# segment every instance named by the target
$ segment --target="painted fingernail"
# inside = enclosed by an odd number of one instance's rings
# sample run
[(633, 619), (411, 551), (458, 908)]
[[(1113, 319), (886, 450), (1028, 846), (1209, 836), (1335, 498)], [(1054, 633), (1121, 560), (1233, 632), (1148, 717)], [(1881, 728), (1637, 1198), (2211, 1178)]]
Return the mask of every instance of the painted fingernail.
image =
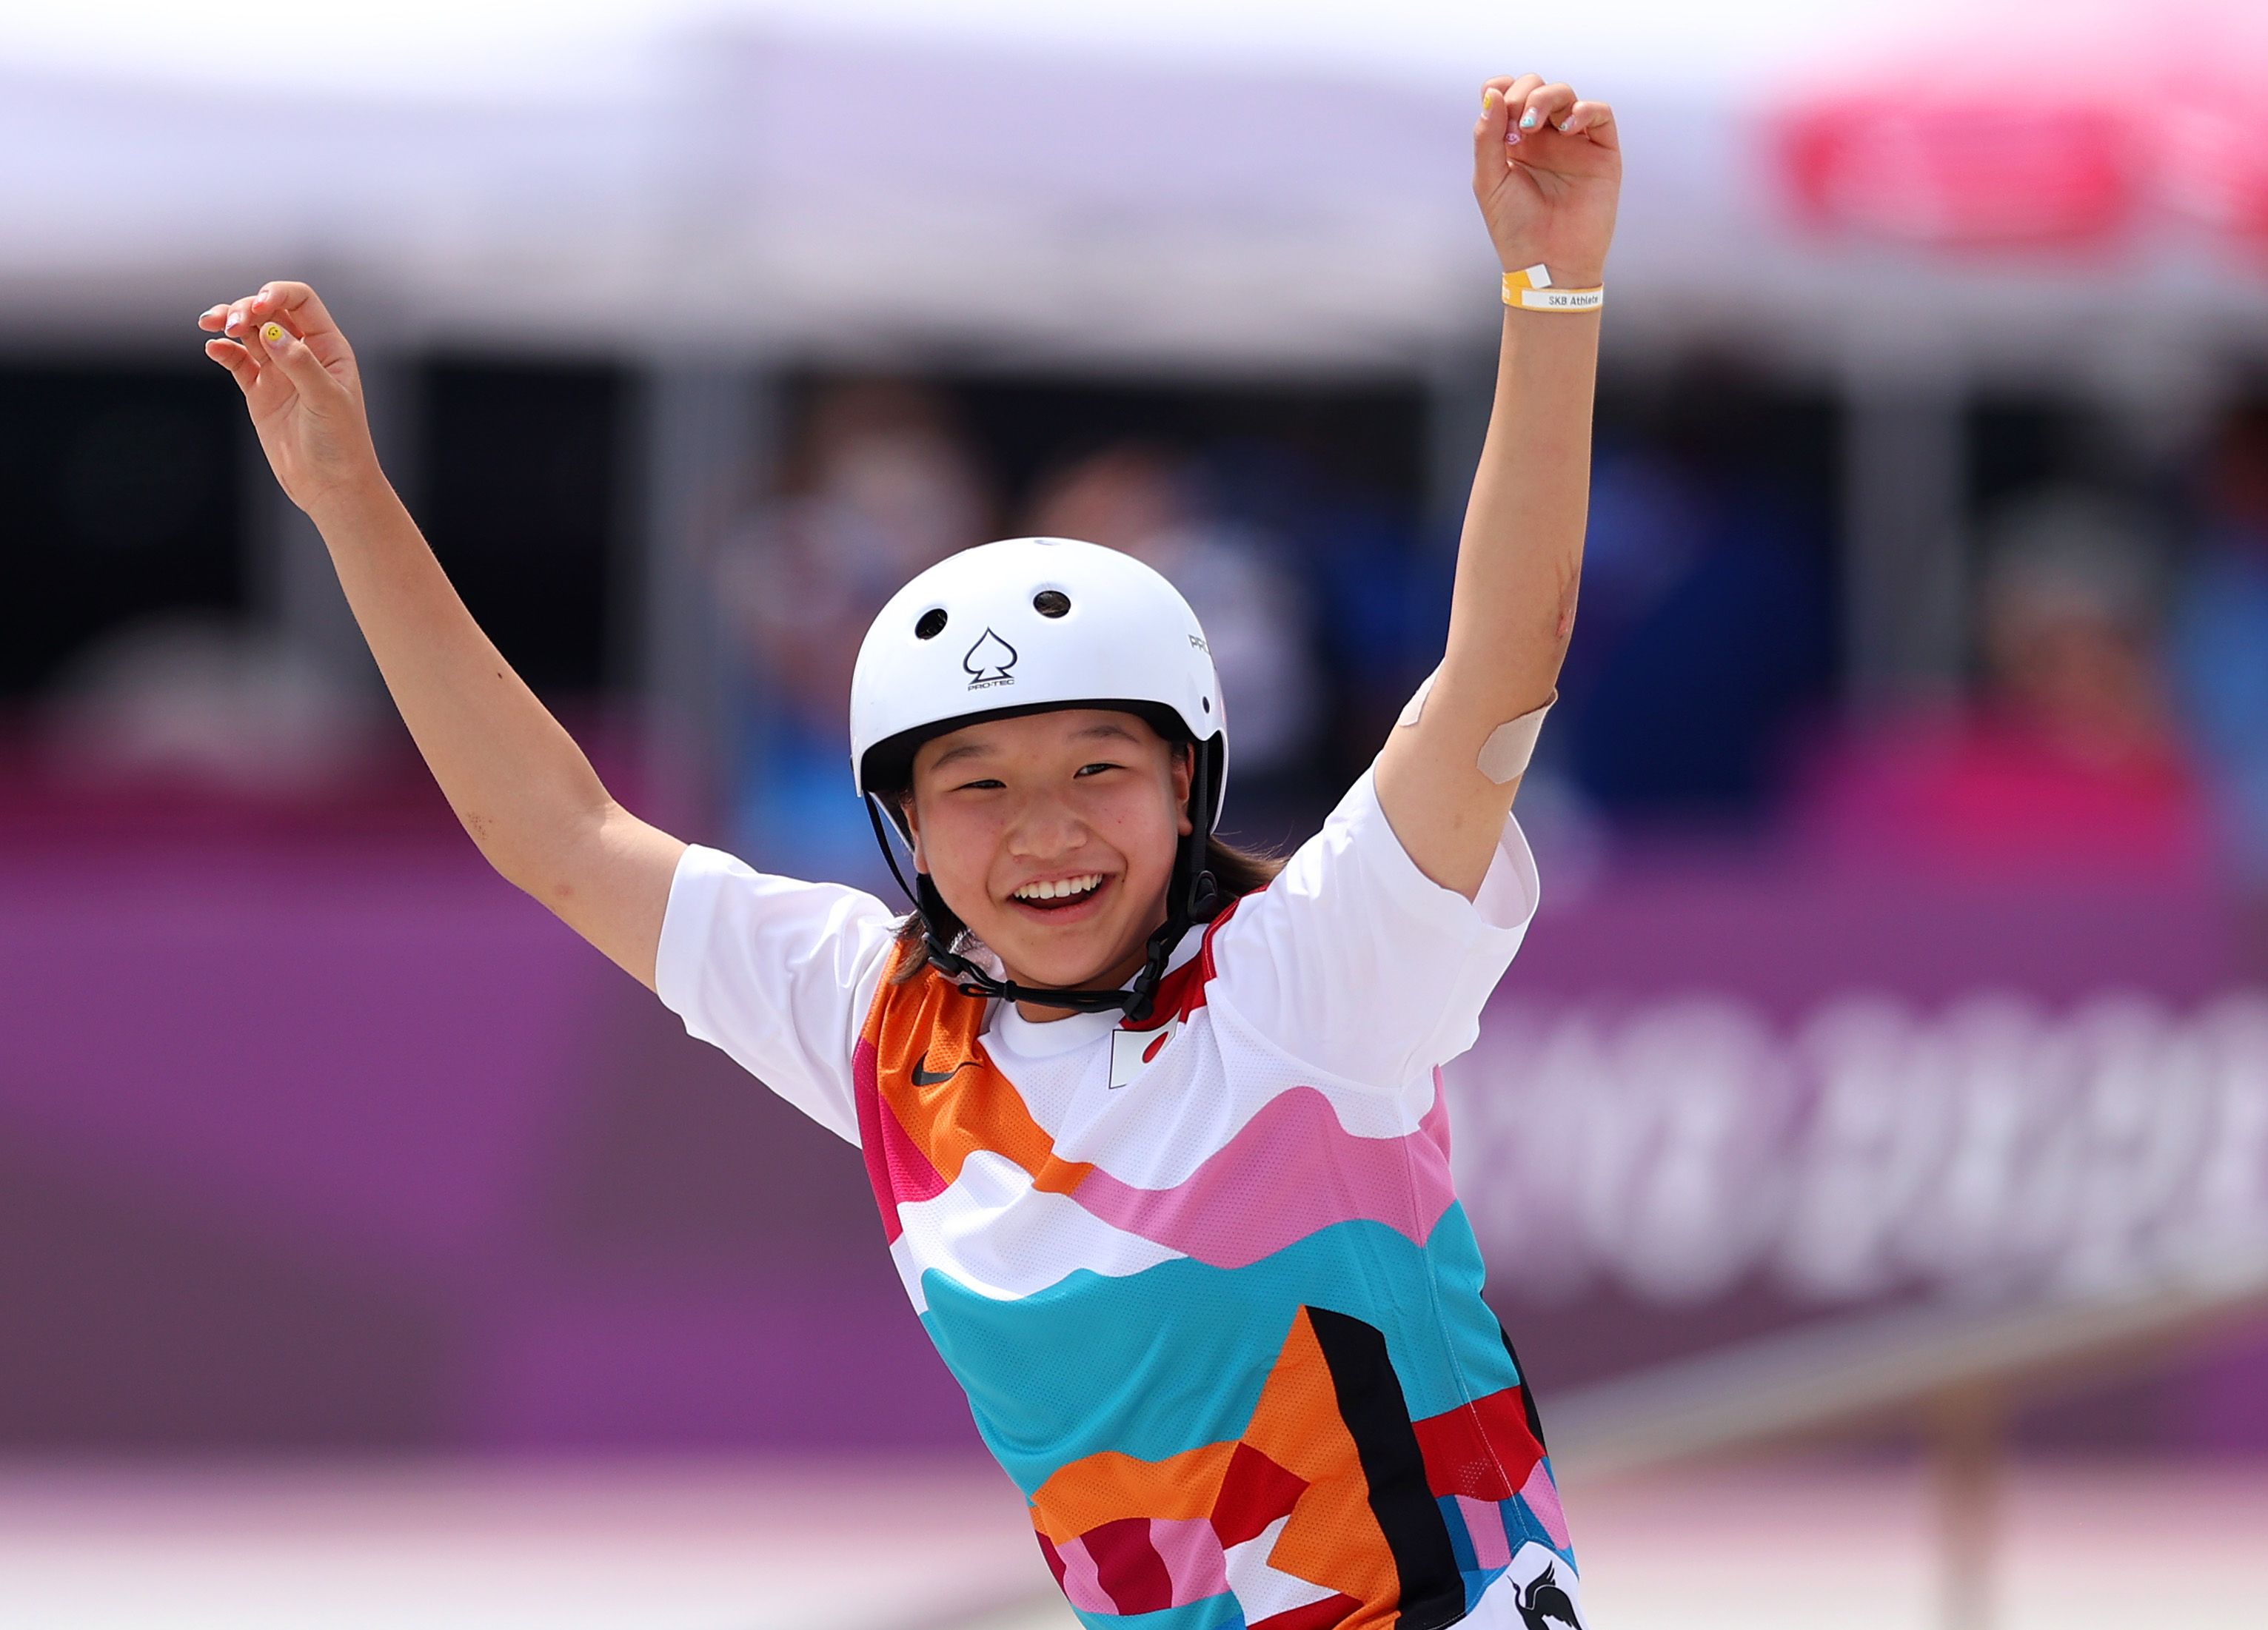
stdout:
[(233, 333), (241, 327), (243, 321), (243, 312), (232, 309), (225, 321), (225, 327), (230, 332)]
[(1481, 99), (1482, 109), (1485, 112), (1492, 108), (1496, 93), (1493, 87), (1484, 88)]
[(1524, 113), (1519, 122), (1521, 128), (1524, 131), (1535, 129), (1538, 121), (1537, 114), (1532, 108)]
[(270, 321), (261, 329), (261, 337), (264, 344), (271, 346), (280, 345), (286, 338), (285, 331), (277, 323)]
[(1507, 146), (1519, 144), (1523, 139), (1518, 129), (1508, 125), (1505, 142)]

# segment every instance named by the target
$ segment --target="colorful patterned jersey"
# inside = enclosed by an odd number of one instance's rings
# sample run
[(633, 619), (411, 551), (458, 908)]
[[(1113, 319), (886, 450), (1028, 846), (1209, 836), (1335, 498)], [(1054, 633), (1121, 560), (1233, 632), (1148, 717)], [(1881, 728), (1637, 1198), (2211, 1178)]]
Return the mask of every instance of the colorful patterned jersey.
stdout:
[[(1426, 880), (1393, 838), (1366, 775), (1278, 879), (1182, 943), (1149, 1024), (1138, 1031), (1103, 1013), (1035, 1024), (924, 969), (901, 982), (887, 916), (870, 920), (855, 892), (763, 878), (711, 850), (680, 867), (657, 982), (695, 1034), (718, 1041), (861, 1146), (896, 1267), (924, 1325), (966, 1392), (982, 1436), (1027, 1499), (1041, 1551), (1083, 1624), (1139, 1630), (1323, 1630), (1323, 1626), (1578, 1626), (1580, 1586), (1536, 1414), (1508, 1340), (1482, 1298), (1482, 1262), (1452, 1184), (1438, 1067), (1471, 1043), (1481, 1006), (1516, 948), (1535, 900), (1533, 865), (1513, 824), (1474, 902)], [(831, 977), (861, 1014), (839, 1073), (812, 1070), (843, 1009), (816, 999)], [(770, 1017), (802, 1026), (793, 1039), (755, 1038)], [(788, 974), (757, 963), (796, 952)]]

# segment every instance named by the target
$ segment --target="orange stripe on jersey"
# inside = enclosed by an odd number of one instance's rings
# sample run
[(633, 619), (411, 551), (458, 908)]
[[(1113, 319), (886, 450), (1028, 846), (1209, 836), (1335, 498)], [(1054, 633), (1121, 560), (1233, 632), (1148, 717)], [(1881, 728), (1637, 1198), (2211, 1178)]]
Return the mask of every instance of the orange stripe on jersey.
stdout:
[[(1345, 1595), (1348, 1626), (1390, 1624), (1398, 1591), (1397, 1563), (1374, 1512), (1359, 1447), (1340, 1412), (1336, 1384), (1306, 1309), (1299, 1311), (1241, 1439), (1211, 1443), (1152, 1463), (1107, 1450), (1068, 1464), (1054, 1472), (1033, 1496), (1032, 1520), (1047, 1542), (1060, 1547), (1113, 1521), (1142, 1516), (1170, 1520), (1210, 1519), (1220, 1545), (1236, 1545), (1253, 1538), (1280, 1516), (1289, 1516), (1267, 1559), (1267, 1566)], [(1377, 1604), (1384, 1618), (1366, 1618), (1366, 1604)]]
[(877, 1090), (906, 1136), (948, 1184), (956, 1178), (968, 1156), (980, 1149), (1002, 1156), (1025, 1169), (1038, 1189), (1068, 1195), (1092, 1170), (1091, 1164), (1056, 1159), (1051, 1140), (1032, 1118), (1020, 1096), (983, 1050), (980, 1037), (988, 1003), (962, 995), (951, 982), (931, 971), (902, 986), (889, 983), (906, 957), (925, 954), (917, 946), (900, 946), (861, 1035), (877, 1054)]
[[(1332, 1376), (1305, 1308), (1296, 1318), (1241, 1440), (1310, 1486), (1300, 1497), (1270, 1556), (1270, 1566), (1371, 1604), (1395, 1602), (1398, 1584), (1395, 1560), (1370, 1505), (1367, 1483), (1356, 1443), (1342, 1416)], [(1394, 1613), (1389, 1605), (1379, 1624), (1390, 1623)], [(1365, 1619), (1349, 1619), (1348, 1626), (1373, 1622)]]
[(1093, 1455), (1062, 1466), (1032, 1496), (1032, 1518), (1036, 1529), (1060, 1546), (1108, 1523), (1130, 1516), (1202, 1520), (1210, 1516), (1237, 1444), (1226, 1442), (1205, 1444), (1160, 1461), (1144, 1461), (1112, 1450)]

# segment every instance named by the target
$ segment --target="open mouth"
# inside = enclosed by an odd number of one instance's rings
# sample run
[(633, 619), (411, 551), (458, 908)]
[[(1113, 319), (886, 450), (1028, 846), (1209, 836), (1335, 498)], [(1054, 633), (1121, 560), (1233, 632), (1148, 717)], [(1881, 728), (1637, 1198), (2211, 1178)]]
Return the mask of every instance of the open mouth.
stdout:
[(1026, 885), (1011, 895), (1012, 905), (1034, 915), (1057, 919), (1084, 914), (1106, 891), (1111, 879), (1101, 874), (1088, 874), (1079, 877)]

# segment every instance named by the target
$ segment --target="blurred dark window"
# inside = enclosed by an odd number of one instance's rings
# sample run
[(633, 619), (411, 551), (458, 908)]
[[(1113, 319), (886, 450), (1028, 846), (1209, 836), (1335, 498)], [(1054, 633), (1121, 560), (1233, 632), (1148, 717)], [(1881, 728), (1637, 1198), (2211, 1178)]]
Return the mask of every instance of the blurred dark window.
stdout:
[(1102, 445), (1131, 439), (1198, 450), (1270, 449), (1347, 484), (1391, 496), (1414, 510), (1422, 498), (1426, 399), (1416, 385), (1168, 385), (1139, 380), (964, 379), (946, 382), (967, 429), (1012, 502), (1025, 497), (1032, 481), (1049, 469)]
[[(1027, 525), (1029, 506), (1050, 478), (1109, 448), (1141, 444), (1187, 460), (1197, 477), (1203, 507), (1217, 523), (1243, 530), (1286, 576), (1282, 605), (1252, 608), (1250, 615), (1277, 621), (1303, 652), (1284, 681), (1311, 691), (1314, 716), (1300, 762), (1269, 774), (1248, 751), (1232, 781), (1225, 830), (1244, 841), (1281, 845), (1305, 835), (1373, 758), (1410, 689), (1438, 660), (1447, 619), (1451, 540), (1430, 549), (1424, 535), (1430, 400), (1416, 381), (1167, 385), (1147, 379), (1044, 380), (963, 379), (945, 382), (970, 438), (1001, 486), (1009, 531)], [(1201, 599), (1203, 584), (1182, 585)]]
[(153, 615), (186, 611), (241, 611), (247, 591), (240, 525), (248, 455), (240, 440), (241, 395), (216, 369), (199, 362), (202, 372), (174, 369), (0, 368), (0, 552), (8, 582), (0, 597), (0, 696), (18, 697), (42, 687), (77, 651), (112, 628)]
[(1972, 401), (1965, 416), (1967, 499), (1971, 516), (1987, 513), (2003, 503), (2034, 488), (2075, 480), (2115, 480), (2121, 473), (2115, 462), (2115, 446), (2100, 432), (2099, 417), (2077, 405), (2041, 398), (1993, 393)]
[(1663, 374), (1602, 380), (1581, 610), (1560, 688), (1547, 762), (1564, 764), (1594, 806), (1621, 821), (1746, 825), (1771, 813), (1801, 739), (1829, 706), (1841, 664), (1837, 620), (1839, 408), (1824, 389), (1761, 376), (1729, 358), (1700, 358)]
[(632, 612), (612, 603), (625, 515), (626, 381), (619, 370), (599, 365), (551, 365), (516, 363), (434, 365), (424, 373), (421, 449), (414, 508), (439, 559), (476, 620), (525, 680), (546, 694), (595, 692), (608, 677), (608, 638), (627, 629)]

